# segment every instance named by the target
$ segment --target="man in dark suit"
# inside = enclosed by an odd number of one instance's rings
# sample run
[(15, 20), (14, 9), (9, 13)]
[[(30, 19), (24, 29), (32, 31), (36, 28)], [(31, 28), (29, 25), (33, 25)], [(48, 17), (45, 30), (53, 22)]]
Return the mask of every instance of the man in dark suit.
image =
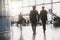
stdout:
[(22, 13), (21, 15), (21, 11), (18, 17), (18, 23), (20, 24), (20, 28), (22, 32), (22, 24), (24, 19)]
[(37, 11), (35, 6), (31, 7), (34, 9), (30, 11), (30, 19), (33, 31), (34, 36), (36, 33), (36, 27), (37, 23), (38, 11)]
[(42, 6), (42, 10), (40, 12), (40, 16), (42, 21), (43, 27), (43, 31), (45, 34), (46, 26), (47, 16), (47, 12), (44, 8), (46, 7)]

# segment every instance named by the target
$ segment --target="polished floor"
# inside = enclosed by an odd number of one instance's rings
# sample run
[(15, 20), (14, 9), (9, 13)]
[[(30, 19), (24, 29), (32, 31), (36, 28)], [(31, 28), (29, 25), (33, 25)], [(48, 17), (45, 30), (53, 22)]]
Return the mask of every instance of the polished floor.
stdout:
[(46, 35), (44, 37), (43, 30), (42, 26), (37, 25), (36, 31), (36, 35), (34, 36), (33, 34), (31, 25), (27, 26), (22, 26), (22, 30), (21, 32), (20, 27), (17, 27), (15, 23), (12, 27), (11, 25), (11, 29), (10, 32), (11, 30), (10, 35), (10, 40), (60, 40), (60, 28), (54, 28), (52, 24), (48, 24), (46, 27)]

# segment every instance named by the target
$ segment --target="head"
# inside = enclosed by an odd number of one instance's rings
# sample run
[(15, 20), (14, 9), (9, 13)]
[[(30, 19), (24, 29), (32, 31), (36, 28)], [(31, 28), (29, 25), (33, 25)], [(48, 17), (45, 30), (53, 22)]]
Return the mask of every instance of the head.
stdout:
[(35, 6), (32, 7), (34, 11), (36, 8)]
[(19, 15), (22, 16), (23, 16), (22, 13), (21, 11)]
[(21, 16), (21, 11), (20, 14)]
[(42, 10), (44, 10), (44, 8), (46, 7), (42, 6)]

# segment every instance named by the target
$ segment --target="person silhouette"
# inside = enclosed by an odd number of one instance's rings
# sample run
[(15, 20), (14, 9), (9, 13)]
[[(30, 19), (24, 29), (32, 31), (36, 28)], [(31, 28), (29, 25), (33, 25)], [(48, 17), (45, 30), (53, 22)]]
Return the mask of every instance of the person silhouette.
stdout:
[(22, 32), (22, 23), (24, 19), (22, 13), (21, 15), (21, 11), (18, 17), (18, 23), (20, 24), (20, 28)]
[(40, 17), (42, 22), (43, 28), (43, 33), (45, 34), (46, 27), (47, 15), (47, 11), (46, 11), (44, 6), (42, 6), (42, 10), (40, 12)]
[(34, 9), (30, 11), (30, 19), (32, 27), (33, 33), (35, 36), (36, 32), (36, 27), (37, 23), (38, 11), (37, 11), (35, 6), (31, 7)]

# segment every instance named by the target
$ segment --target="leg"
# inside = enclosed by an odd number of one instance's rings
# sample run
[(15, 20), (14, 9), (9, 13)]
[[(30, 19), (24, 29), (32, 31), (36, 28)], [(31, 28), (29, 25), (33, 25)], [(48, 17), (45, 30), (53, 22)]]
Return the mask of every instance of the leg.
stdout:
[(22, 24), (20, 24), (20, 28), (22, 32)]
[(46, 21), (42, 22), (43, 26), (43, 33), (45, 33), (46, 27), (46, 22), (44, 22)]
[(43, 30), (44, 36), (44, 40), (46, 40), (46, 32), (45, 34), (46, 26), (46, 22), (43, 22)]
[(19, 25), (18, 20), (16, 24), (17, 24), (17, 28), (18, 27), (18, 23)]
[(34, 35), (34, 26), (32, 22), (31, 25), (32, 23), (32, 29)]
[(32, 30), (34, 34), (34, 28), (32, 24)]
[(33, 25), (32, 29), (33, 27), (33, 33), (35, 36), (36, 32), (36, 25)]
[(36, 24), (34, 27), (34, 34), (36, 34)]

